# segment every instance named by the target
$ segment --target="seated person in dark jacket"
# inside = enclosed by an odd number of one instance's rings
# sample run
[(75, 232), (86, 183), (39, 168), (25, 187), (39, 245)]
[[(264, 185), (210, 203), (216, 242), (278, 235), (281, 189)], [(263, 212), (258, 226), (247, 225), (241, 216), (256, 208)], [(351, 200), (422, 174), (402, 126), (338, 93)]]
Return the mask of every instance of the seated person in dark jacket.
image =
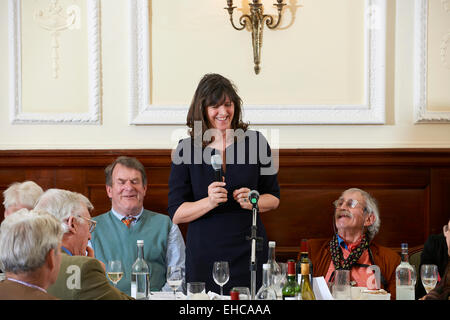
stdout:
[[(448, 260), (448, 246), (446, 240), (445, 233), (445, 229), (444, 232), (440, 234), (434, 234), (430, 235), (424, 245), (423, 252), (422, 250), (419, 270), (417, 270), (418, 278), (416, 293), (416, 300), (427, 294), (423, 286), (420, 276), (420, 269), (422, 265), (427, 264), (432, 264), (437, 265), (438, 269), (439, 277), (442, 279), (444, 275), (446, 268)], [(450, 224), (450, 218), (449, 221)]]
[[(437, 264), (440, 276), (443, 272), (444, 273), (441, 277), (441, 279), (437, 286), (426, 295), (424, 297), (425, 300), (450, 300), (450, 263), (447, 262), (450, 260), (450, 218), (448, 224), (444, 226), (443, 230), (443, 234), (445, 241), (445, 246), (447, 249), (446, 253), (439, 256), (437, 255), (441, 252), (440, 250), (443, 246), (440, 241), (438, 246), (434, 248), (434, 254), (436, 259), (429, 263)], [(429, 252), (432, 252), (433, 248), (431, 246), (432, 242), (427, 241), (424, 248), (425, 258), (428, 258)], [(423, 262), (421, 259), (421, 263), (427, 263), (428, 259)], [(442, 265), (445, 265), (445, 269), (442, 269)]]

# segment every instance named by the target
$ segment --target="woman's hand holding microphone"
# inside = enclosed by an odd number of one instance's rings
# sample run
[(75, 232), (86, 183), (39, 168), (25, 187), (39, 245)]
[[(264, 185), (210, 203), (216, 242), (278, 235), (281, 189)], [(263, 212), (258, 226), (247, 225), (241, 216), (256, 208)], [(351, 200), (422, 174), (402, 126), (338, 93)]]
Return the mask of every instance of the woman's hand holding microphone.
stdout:
[[(213, 209), (222, 203), (227, 201), (228, 192), (225, 188), (226, 182), (212, 182), (208, 187), (208, 199), (210, 204)], [(251, 189), (244, 187), (233, 191), (233, 196), (234, 200), (238, 202), (242, 209), (252, 210), (252, 206), (248, 199), (248, 196)]]

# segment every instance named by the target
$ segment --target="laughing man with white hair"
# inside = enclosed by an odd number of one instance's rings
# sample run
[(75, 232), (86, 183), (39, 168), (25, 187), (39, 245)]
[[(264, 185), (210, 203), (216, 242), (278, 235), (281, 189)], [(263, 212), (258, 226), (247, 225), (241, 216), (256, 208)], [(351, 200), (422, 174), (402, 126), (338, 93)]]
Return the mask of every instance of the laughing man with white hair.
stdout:
[(368, 268), (372, 265), (376, 265), (380, 268), (381, 288), (391, 292), (391, 299), (395, 299), (395, 269), (400, 263), (400, 256), (393, 250), (376, 244), (373, 240), (380, 228), (381, 222), (376, 200), (366, 191), (355, 188), (351, 188), (344, 191), (334, 203), (335, 211), (333, 216), (335, 229), (335, 233), (332, 239), (312, 239), (308, 241), (309, 255), (314, 267), (314, 276), (323, 276), (328, 283), (333, 283), (336, 269), (350, 270), (350, 280), (353, 285), (360, 287), (373, 287), (373, 273)]

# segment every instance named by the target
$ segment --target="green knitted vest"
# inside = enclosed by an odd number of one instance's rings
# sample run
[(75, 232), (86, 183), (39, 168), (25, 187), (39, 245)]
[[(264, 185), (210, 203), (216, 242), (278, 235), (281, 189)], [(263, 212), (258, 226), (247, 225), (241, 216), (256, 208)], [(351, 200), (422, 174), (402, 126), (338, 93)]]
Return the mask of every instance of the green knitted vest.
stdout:
[(98, 223), (92, 235), (91, 243), (95, 252), (95, 257), (107, 265), (108, 260), (121, 260), (124, 270), (124, 277), (117, 283), (117, 288), (123, 292), (129, 295), (131, 294), (131, 268), (137, 257), (137, 240), (144, 240), (144, 257), (150, 268), (150, 287), (151, 291), (159, 291), (164, 285), (166, 281), (166, 256), (168, 235), (172, 226), (172, 222), (168, 216), (150, 211), (145, 209), (137, 223), (128, 227), (114, 216), (111, 211), (93, 218)]

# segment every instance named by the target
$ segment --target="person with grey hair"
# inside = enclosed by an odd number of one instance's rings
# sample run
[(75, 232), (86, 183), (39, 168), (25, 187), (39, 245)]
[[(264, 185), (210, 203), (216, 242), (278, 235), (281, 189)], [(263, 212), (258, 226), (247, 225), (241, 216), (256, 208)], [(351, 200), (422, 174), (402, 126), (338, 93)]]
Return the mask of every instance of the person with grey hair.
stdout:
[(47, 291), (53, 295), (61, 299), (68, 300), (130, 300), (133, 298), (113, 287), (106, 277), (104, 265), (98, 260), (94, 258), (94, 251), (88, 247), (88, 242), (91, 238), (91, 233), (95, 230), (96, 222), (91, 219), (90, 211), (94, 210), (90, 200), (82, 194), (66, 190), (58, 189), (48, 189), (40, 198), (35, 208), (37, 210), (43, 210), (48, 212), (57, 218), (63, 226), (65, 232), (62, 239), (62, 258), (60, 271), (57, 280)]
[(47, 292), (48, 287), (55, 282), (60, 269), (61, 259), (61, 253), (60, 249), (63, 230), (60, 222), (55, 218), (46, 212), (30, 211), (24, 208), (19, 210), (14, 214), (7, 217), (2, 223), (0, 227), (0, 259), (3, 263), (6, 274), (6, 280), (0, 282), (0, 300), (56, 300), (57, 298)]
[(62, 249), (69, 255), (86, 255), (86, 251), (90, 257), (95, 257), (91, 248), (88, 248), (88, 242), (91, 237), (91, 233), (95, 227), (95, 221), (91, 220), (90, 212), (94, 209), (92, 203), (82, 194), (66, 190), (58, 189), (48, 189), (39, 199), (35, 207), (38, 210), (43, 210), (48, 212), (54, 216), (63, 223), (65, 230)]
[(3, 204), (5, 208), (4, 216), (6, 217), (11, 214), (22, 208), (33, 209), (39, 197), (44, 193), (43, 189), (39, 185), (32, 181), (25, 181), (23, 182), (16, 182), (10, 185), (3, 193), (4, 200)]
[(308, 252), (314, 267), (314, 276), (323, 276), (329, 284), (334, 283), (335, 270), (350, 270), (351, 285), (373, 289), (377, 286), (373, 281), (373, 273), (368, 268), (372, 265), (377, 265), (381, 273), (380, 277), (381, 288), (391, 292), (391, 299), (395, 299), (395, 271), (400, 262), (400, 256), (393, 250), (376, 244), (373, 240), (380, 228), (381, 223), (377, 201), (366, 191), (356, 188), (349, 188), (342, 193), (338, 200), (334, 201), (335, 211), (333, 216), (335, 233), (332, 239), (309, 239), (308, 244)]
[[(174, 224), (168, 216), (144, 208), (144, 200), (147, 190), (147, 177), (145, 167), (138, 159), (126, 156), (120, 156), (105, 168), (106, 188), (107, 194), (111, 201), (111, 210), (94, 218), (97, 222), (97, 228), (92, 237), (91, 243), (95, 252), (96, 258), (106, 263), (111, 260), (120, 258), (126, 272), (117, 287), (127, 294), (131, 294), (131, 268), (137, 257), (136, 240), (144, 240), (144, 257), (151, 269), (150, 291), (167, 291), (171, 290), (166, 280), (166, 273), (169, 266), (176, 266), (184, 270), (185, 264), (185, 246), (183, 237), (177, 224)], [(184, 290), (185, 283), (183, 278), (182, 286)]]

